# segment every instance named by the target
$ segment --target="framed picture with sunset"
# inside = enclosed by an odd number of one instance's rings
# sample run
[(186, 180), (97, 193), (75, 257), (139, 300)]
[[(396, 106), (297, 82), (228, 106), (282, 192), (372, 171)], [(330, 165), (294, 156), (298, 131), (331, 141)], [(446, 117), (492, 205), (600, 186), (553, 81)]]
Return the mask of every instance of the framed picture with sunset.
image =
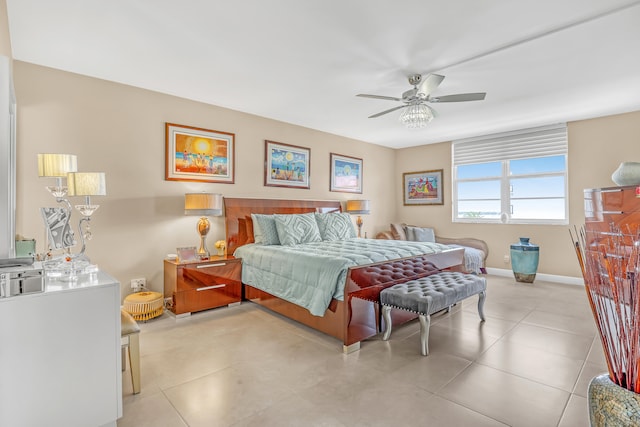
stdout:
[(165, 130), (166, 146), (165, 150), (166, 162), (165, 179), (176, 181), (198, 181), (216, 183), (234, 183), (234, 164), (235, 134), (231, 133), (194, 127), (169, 123), (165, 123)]

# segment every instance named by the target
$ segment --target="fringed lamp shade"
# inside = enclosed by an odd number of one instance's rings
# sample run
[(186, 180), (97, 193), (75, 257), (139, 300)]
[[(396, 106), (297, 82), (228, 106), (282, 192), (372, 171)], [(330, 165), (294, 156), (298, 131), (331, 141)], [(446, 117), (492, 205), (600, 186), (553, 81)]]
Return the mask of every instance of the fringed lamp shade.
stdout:
[(37, 154), (38, 166), (38, 177), (66, 177), (69, 172), (77, 172), (77, 155), (61, 154)]

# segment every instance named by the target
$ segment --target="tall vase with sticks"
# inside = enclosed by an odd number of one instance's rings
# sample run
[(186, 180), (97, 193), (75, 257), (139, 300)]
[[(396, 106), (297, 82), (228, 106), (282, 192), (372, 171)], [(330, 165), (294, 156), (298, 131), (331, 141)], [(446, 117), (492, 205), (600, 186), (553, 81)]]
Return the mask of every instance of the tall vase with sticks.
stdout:
[(611, 225), (609, 232), (577, 230), (571, 236), (574, 243), (584, 279), (587, 296), (601, 340), (609, 373), (594, 378), (589, 385), (589, 401), (591, 426), (607, 425), (614, 421), (626, 425), (640, 425), (640, 289), (638, 289), (640, 270), (640, 224), (633, 223), (620, 226)]

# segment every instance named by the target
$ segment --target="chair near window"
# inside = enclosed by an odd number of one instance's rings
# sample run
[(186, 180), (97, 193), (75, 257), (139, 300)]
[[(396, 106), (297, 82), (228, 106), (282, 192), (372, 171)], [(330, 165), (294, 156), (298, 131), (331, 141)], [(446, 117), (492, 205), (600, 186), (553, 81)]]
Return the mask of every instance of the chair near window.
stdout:
[(139, 335), (140, 329), (137, 323), (129, 313), (122, 309), (121, 310), (121, 338), (123, 342), (122, 345), (122, 371), (125, 372), (126, 362), (126, 357), (125, 350), (129, 357), (129, 362), (131, 374), (133, 390), (133, 394), (137, 394), (141, 392), (140, 375), (140, 362), (139, 339)]

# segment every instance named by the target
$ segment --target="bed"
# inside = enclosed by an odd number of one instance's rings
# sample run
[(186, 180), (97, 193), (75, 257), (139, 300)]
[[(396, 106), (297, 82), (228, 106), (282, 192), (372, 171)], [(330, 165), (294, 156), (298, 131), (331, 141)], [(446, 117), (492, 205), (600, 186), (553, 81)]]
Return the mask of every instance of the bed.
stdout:
[[(389, 247), (381, 249), (372, 256), (352, 255), (349, 259), (349, 251), (355, 246), (367, 246), (375, 239), (345, 239), (354, 241), (337, 244), (348, 261), (333, 261), (341, 265), (331, 265), (325, 248), (320, 248), (321, 253), (306, 254), (307, 258), (327, 259), (326, 270), (334, 270), (333, 279), (339, 281), (335, 288), (329, 288), (330, 297), (324, 296), (326, 307), (296, 303), (287, 295), (277, 296), (279, 292), (287, 289), (286, 282), (280, 283), (282, 290), (264, 289), (259, 285), (248, 283), (262, 274), (274, 274), (273, 271), (261, 273), (254, 269), (254, 263), (249, 257), (251, 251), (259, 253), (258, 257), (272, 256), (274, 252), (284, 251), (285, 255), (264, 261), (262, 268), (269, 265), (284, 269), (292, 267), (292, 248), (263, 247), (254, 243), (254, 227), (252, 215), (293, 214), (341, 212), (340, 201), (289, 200), (233, 198), (225, 198), (225, 220), (228, 254), (248, 256), (243, 261), (243, 284), (244, 298), (342, 341), (344, 352), (359, 350), (361, 341), (374, 336), (381, 331), (381, 322), (379, 304), (379, 294), (381, 290), (394, 284), (429, 275), (445, 269), (459, 269), (463, 261), (463, 249), (437, 245), (420, 252), (414, 242), (405, 242), (415, 245), (401, 248), (396, 256), (386, 252)], [(403, 323), (416, 317), (410, 313), (396, 313), (392, 319), (394, 325)], [(337, 251), (334, 247), (328, 251)], [(301, 248), (296, 246), (294, 252)]]

